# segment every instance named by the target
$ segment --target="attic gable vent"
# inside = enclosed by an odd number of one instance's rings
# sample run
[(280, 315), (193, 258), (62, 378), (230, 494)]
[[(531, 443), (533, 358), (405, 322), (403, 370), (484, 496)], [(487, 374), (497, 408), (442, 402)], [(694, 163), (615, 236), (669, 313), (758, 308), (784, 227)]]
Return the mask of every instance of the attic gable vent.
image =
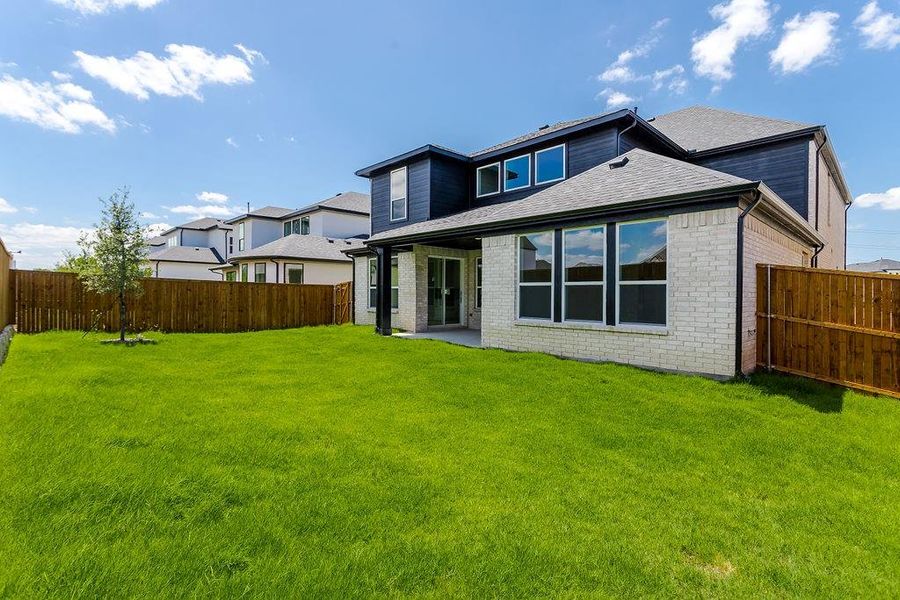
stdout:
[(622, 157), (620, 160), (608, 163), (611, 170), (623, 167), (629, 162), (629, 157)]

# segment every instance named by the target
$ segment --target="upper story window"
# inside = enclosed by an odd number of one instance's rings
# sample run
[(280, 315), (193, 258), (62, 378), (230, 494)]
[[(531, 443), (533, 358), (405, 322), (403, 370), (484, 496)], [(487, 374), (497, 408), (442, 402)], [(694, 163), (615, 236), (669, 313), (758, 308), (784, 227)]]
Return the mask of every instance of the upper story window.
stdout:
[(623, 223), (618, 226), (618, 322), (626, 324), (665, 326), (667, 311), (667, 220), (651, 220), (628, 223)]
[(310, 231), (310, 216), (305, 216), (298, 219), (285, 222), (283, 226), (283, 233), (284, 237), (292, 234), (309, 235)]
[(406, 220), (407, 216), (407, 168), (405, 167), (390, 172), (390, 221)]
[(238, 227), (238, 251), (245, 251), (245, 223), (241, 222)]
[(476, 178), (476, 197), (482, 197), (500, 193), (500, 163), (496, 163), (484, 166), (477, 169)]
[(565, 178), (565, 144), (535, 152), (535, 185), (559, 181)]
[(530, 186), (531, 164), (531, 154), (509, 159), (504, 162), (504, 191), (509, 191), (524, 188)]
[(518, 287), (519, 296), (518, 309), (519, 318), (541, 319), (550, 320), (552, 316), (553, 258), (554, 233), (550, 231), (519, 236)]
[(167, 239), (167, 246), (170, 247), (174, 247), (178, 246), (178, 240), (177, 236), (172, 236)]

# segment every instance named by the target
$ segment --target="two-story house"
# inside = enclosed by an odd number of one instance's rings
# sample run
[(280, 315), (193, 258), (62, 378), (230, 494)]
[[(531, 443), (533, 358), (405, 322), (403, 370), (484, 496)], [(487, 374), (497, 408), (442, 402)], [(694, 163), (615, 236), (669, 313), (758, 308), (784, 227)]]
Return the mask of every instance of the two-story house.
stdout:
[(343, 192), (335, 196), (297, 210), (280, 209), (277, 213), (271, 206), (267, 212), (271, 216), (260, 216), (258, 211), (232, 219), (228, 223), (237, 230), (238, 250), (226, 260), (225, 264), (215, 269), (225, 280), (264, 283), (300, 283), (333, 284), (350, 281), (352, 277), (352, 261), (341, 251), (358, 247), (369, 234), (370, 200), (369, 195), (356, 192)]
[(355, 259), (355, 322), (372, 323), (380, 334), (390, 335), (394, 327), (415, 332), (461, 327), (480, 330), (480, 345), (721, 376), (750, 372), (755, 366), (755, 265), (762, 262), (844, 268), (846, 211), (852, 199), (825, 127), (696, 106), (647, 120), (628, 109), (544, 127), (469, 155), (430, 144), (358, 170), (357, 174), (370, 180), (372, 200), (371, 235), (364, 247), (346, 252)]
[(160, 278), (217, 280), (221, 278), (209, 269), (222, 265), (233, 251), (232, 236), (232, 227), (225, 222), (211, 218), (201, 218), (170, 229), (148, 241), (149, 250), (148, 259), (153, 277)]

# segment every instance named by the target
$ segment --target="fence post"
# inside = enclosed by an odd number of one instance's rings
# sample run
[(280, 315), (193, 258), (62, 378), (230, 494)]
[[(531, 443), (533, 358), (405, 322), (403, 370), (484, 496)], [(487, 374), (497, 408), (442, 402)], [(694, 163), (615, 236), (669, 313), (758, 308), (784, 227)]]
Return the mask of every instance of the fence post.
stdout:
[(772, 338), (772, 323), (771, 300), (771, 273), (772, 265), (768, 263), (766, 267), (767, 273), (766, 291), (767, 297), (767, 306), (766, 310), (767, 320), (767, 371), (771, 372), (772, 370), (771, 352)]

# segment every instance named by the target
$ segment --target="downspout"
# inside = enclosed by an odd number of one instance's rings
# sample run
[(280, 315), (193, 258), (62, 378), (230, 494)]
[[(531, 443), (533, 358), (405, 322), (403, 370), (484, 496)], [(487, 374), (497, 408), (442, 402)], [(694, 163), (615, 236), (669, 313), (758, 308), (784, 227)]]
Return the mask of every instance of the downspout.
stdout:
[(852, 205), (852, 203), (848, 203), (845, 207), (844, 216), (844, 253), (843, 251), (844, 258), (844, 271), (847, 267), (847, 247), (848, 217), (848, 212)]
[[(633, 128), (637, 125), (637, 118), (635, 115), (632, 122), (629, 126), (624, 129), (618, 130), (617, 128), (616, 149), (616, 156), (621, 156), (621, 135)], [(635, 111), (636, 114), (636, 108)]]
[[(823, 139), (821, 144), (817, 145), (815, 156), (816, 163), (815, 174), (816, 178), (815, 187), (815, 228), (818, 233), (819, 229), (820, 197), (820, 156), (821, 150), (827, 141), (827, 136), (823, 131)], [(820, 248), (813, 257), (813, 261), (821, 250)], [(817, 261), (815, 262), (811, 261), (811, 266), (817, 266)]]
[(742, 211), (738, 218), (737, 223), (736, 290), (736, 319), (735, 342), (735, 377), (742, 376), (742, 366), (743, 308), (744, 250), (744, 218), (762, 201), (762, 193), (756, 189), (756, 196), (749, 206)]

